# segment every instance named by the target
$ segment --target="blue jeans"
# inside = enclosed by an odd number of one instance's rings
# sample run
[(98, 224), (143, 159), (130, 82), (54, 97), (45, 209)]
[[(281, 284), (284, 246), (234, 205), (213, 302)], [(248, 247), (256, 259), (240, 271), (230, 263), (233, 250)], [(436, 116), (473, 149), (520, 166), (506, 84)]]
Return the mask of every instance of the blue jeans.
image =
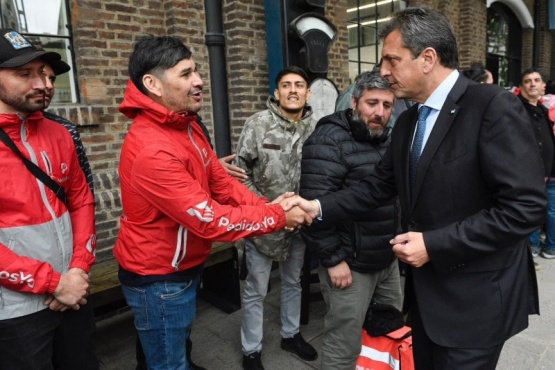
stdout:
[(196, 293), (200, 276), (196, 276), (192, 280), (181, 282), (159, 282), (137, 287), (122, 284), (122, 290), (126, 300), (135, 315), (134, 322), (139, 335), (146, 358), (147, 365), (149, 370), (187, 370), (188, 366), (184, 344), (189, 336), (193, 321), (196, 315)]
[(547, 181), (548, 206), (547, 213), (547, 217), (545, 223), (545, 232), (546, 236), (545, 245), (545, 249), (551, 250), (555, 250), (555, 177), (550, 177)]
[(536, 230), (530, 235), (529, 239), (530, 245), (532, 247), (537, 247), (537, 248), (541, 247), (540, 239), (541, 229), (541, 228)]
[[(546, 183), (546, 186), (548, 198), (548, 202), (547, 215), (544, 225), (544, 229), (546, 236), (544, 248), (550, 250), (555, 250), (555, 177), (549, 177)], [(532, 247), (540, 247), (540, 236), (541, 228), (532, 233), (529, 239), (530, 243)]]
[[(248, 272), (242, 297), (242, 315), (241, 332), (242, 350), (245, 355), (249, 355), (254, 352), (260, 352), (262, 348), (263, 330), (263, 303), (266, 295), (272, 267), (273, 260), (258, 251), (252, 241), (246, 239), (245, 248)], [(282, 327), (280, 333), (283, 338), (290, 338), (299, 332), (301, 297), (300, 275), (304, 260), (305, 244), (298, 235), (292, 239), (291, 252), (288, 260), (279, 263), (281, 282), (281, 300), (280, 315)]]

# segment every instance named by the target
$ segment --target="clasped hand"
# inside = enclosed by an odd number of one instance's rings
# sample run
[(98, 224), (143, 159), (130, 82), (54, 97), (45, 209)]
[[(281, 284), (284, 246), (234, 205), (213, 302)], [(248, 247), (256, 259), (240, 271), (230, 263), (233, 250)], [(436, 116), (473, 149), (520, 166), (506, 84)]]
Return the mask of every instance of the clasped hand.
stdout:
[(66, 274), (62, 274), (58, 285), (52, 295), (47, 296), (45, 303), (51, 310), (58, 311), (64, 311), (70, 308), (77, 310), (83, 305), (87, 304), (87, 299), (90, 280), (88, 274), (83, 270), (79, 268), (71, 268)]

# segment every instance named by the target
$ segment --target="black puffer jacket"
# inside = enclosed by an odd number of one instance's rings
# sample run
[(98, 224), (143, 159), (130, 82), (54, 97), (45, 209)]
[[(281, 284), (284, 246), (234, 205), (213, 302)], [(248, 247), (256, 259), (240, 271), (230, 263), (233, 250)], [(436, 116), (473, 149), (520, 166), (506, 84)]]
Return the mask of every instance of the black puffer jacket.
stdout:
[[(373, 173), (374, 169), (389, 145), (390, 139), (386, 133), (380, 139), (370, 139), (368, 131), (362, 123), (352, 120), (352, 109), (347, 109), (322, 118), (318, 123), (314, 131), (303, 146), (301, 170), (300, 195), (308, 199), (314, 199), (350, 186)], [(324, 227), (317, 222), (308, 227), (302, 229), (301, 234), (312, 253), (317, 255), (323, 267), (332, 267), (345, 260), (352, 270), (359, 272), (371, 272), (380, 270), (388, 266), (395, 257), (389, 242), (396, 230), (396, 208), (392, 202), (368, 213), (365, 218), (354, 222), (343, 222)]]

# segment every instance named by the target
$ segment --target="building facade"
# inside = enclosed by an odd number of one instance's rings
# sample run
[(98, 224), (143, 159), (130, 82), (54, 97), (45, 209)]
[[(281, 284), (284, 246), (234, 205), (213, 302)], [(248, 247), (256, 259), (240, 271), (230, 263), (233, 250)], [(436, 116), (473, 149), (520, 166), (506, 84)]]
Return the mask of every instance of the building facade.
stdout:
[[(205, 82), (204, 106), (200, 114), (214, 137), (213, 111), (225, 108), (213, 106), (211, 97), (212, 89), (221, 89), (221, 81), (211, 81), (208, 51), (206, 45), (206, 8), (214, 6), (222, 6), (229, 108), (231, 148), (235, 145), (247, 117), (264, 108), (273, 76), (269, 76), (268, 50), (281, 34), (267, 34), (265, 1), (257, 0), (0, 0), (2, 27), (13, 27), (47, 48), (59, 51), (72, 67), (73, 71), (57, 80), (57, 100), (50, 110), (67, 118), (78, 125), (94, 172), (97, 206), (98, 260), (109, 259), (118, 232), (121, 203), (117, 171), (120, 148), (131, 123), (118, 110), (128, 78), (127, 63), (134, 41), (143, 34), (172, 35), (181, 38), (192, 50), (200, 72)], [(326, 2), (325, 15), (337, 28), (337, 35), (328, 52), (329, 66), (327, 77), (340, 90), (345, 89), (359, 72), (372, 69), (379, 60), (381, 45), (376, 36), (380, 26), (393, 11), (409, 6), (423, 5), (439, 9), (451, 20), (458, 38), (461, 68), (476, 60), (497, 68), (497, 78), (507, 83), (519, 82), (508, 79), (511, 74), (515, 76), (535, 61), (546, 76), (554, 76), (552, 57), (553, 36), (549, 26), (549, 0), (385, 0), (335, 0)], [(514, 37), (519, 37), (520, 43), (510, 44)]]

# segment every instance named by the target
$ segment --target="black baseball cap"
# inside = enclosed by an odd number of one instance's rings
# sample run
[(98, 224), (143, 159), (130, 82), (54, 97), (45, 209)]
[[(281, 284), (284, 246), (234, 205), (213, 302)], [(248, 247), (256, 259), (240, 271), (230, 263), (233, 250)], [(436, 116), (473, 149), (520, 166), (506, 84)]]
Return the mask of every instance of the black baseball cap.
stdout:
[(4, 28), (0, 30), (0, 68), (12, 68), (22, 66), (38, 58), (49, 64), (52, 68), (55, 74), (58, 75), (68, 72), (71, 67), (61, 59), (61, 54), (54, 52), (48, 52), (35, 46), (26, 38), (18, 32), (9, 28)]

